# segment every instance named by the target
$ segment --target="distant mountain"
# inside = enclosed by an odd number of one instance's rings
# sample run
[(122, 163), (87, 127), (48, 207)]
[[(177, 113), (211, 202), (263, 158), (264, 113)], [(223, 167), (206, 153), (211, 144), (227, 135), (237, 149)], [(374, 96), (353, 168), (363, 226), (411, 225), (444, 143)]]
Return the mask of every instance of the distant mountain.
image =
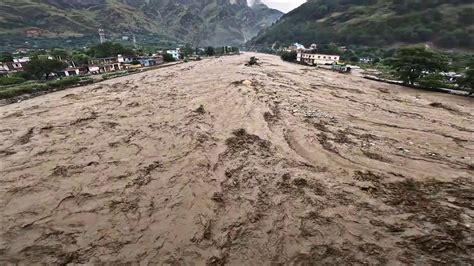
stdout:
[(246, 0), (1, 0), (0, 11), (0, 40), (4, 35), (10, 38), (30, 36), (56, 38), (88, 36), (96, 35), (98, 27), (104, 28), (108, 35), (120, 36), (129, 34), (146, 35), (154, 35), (182, 42), (191, 42), (206, 45), (242, 44), (256, 35), (262, 29), (269, 26), (283, 14), (279, 11), (271, 9), (260, 3), (250, 8)]
[(429, 43), (439, 47), (474, 49), (474, 2), (470, 0), (309, 0), (308, 2), (284, 16), (276, 23), (263, 31), (249, 43), (256, 45), (268, 45), (277, 42), (283, 43), (300, 42), (308, 44), (313, 43), (322, 43), (335, 42), (348, 45), (352, 44), (372, 46), (393, 46), (401, 44), (424, 43)]

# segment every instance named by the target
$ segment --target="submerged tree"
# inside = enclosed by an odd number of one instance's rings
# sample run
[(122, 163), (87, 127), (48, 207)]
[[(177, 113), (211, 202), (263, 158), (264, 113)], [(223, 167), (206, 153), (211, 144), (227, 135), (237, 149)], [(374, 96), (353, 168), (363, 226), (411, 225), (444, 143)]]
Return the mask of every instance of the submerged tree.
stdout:
[(8, 52), (2, 52), (0, 55), (0, 62), (10, 62), (14, 60), (12, 59), (14, 59), (12, 54)]
[(86, 52), (86, 54), (92, 57), (99, 58), (111, 57), (115, 57), (119, 54), (132, 56), (136, 54), (136, 53), (132, 48), (126, 47), (118, 43), (108, 42), (104, 42), (106, 43), (99, 44), (95, 46), (90, 47)]

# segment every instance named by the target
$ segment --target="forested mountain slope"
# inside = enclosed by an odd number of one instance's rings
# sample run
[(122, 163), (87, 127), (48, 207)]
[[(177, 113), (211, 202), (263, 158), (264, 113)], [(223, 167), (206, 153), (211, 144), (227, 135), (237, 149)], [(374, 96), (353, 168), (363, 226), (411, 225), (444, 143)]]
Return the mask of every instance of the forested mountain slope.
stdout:
[(24, 37), (27, 31), (33, 29), (39, 32), (40, 37), (46, 37), (57, 38), (75, 36), (95, 35), (99, 26), (105, 29), (108, 35), (125, 35), (129, 34), (154, 35), (186, 42), (198, 42), (203, 45), (240, 44), (255, 36), (260, 30), (270, 25), (281, 16), (281, 12), (260, 4), (253, 8), (249, 7), (246, 0), (2, 0), (0, 7), (0, 36), (11, 38)]
[(474, 5), (473, 0), (333, 0), (310, 0), (293, 11), (285, 15), (273, 26), (261, 32), (251, 43), (256, 45), (271, 44), (275, 42), (287, 43), (297, 41), (305, 43), (318, 42), (316, 43), (336, 42), (344, 44), (352, 44), (374, 46), (390, 46), (402, 43), (431, 43), (439, 47), (450, 48), (464, 48), (469, 49), (474, 46)]

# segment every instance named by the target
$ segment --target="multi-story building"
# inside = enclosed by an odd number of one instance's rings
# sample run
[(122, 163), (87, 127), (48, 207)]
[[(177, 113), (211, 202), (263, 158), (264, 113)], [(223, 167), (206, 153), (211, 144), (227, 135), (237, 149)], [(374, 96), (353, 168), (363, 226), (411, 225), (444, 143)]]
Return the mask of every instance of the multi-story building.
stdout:
[(339, 61), (340, 60), (340, 56), (339, 55), (335, 55), (319, 54), (307, 53), (303, 51), (299, 51), (297, 55), (297, 62), (306, 64), (310, 65), (327, 64), (332, 64)]

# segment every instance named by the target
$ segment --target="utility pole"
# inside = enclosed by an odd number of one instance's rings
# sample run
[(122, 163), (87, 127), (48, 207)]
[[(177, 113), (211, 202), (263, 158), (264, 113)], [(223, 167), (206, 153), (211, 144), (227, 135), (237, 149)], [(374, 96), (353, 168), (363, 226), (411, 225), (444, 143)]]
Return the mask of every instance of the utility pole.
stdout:
[(101, 45), (102, 44), (106, 42), (105, 32), (104, 29), (100, 28), (98, 30), (100, 41)]

